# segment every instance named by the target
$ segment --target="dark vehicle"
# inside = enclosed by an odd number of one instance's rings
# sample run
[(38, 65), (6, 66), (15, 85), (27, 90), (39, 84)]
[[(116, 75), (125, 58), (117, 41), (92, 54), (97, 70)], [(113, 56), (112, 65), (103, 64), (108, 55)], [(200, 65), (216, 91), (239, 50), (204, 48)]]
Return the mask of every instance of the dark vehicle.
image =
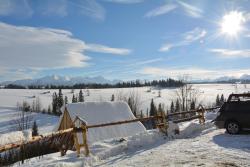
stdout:
[(246, 129), (250, 129), (250, 93), (246, 93), (248, 94), (231, 94), (228, 99), (227, 102), (224, 103), (220, 109), (217, 118), (213, 121), (215, 121), (215, 125), (219, 128), (226, 128), (227, 132), (230, 134), (238, 134), (241, 130)]

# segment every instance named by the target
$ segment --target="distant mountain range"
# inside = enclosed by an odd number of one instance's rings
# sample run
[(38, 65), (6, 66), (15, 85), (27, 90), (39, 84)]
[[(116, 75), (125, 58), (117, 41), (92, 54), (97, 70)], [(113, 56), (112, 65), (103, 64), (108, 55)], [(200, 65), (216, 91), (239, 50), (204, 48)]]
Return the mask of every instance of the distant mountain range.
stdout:
[(33, 85), (34, 86), (38, 86), (54, 85), (59, 86), (57, 85), (71, 86), (77, 84), (83, 83), (88, 84), (92, 83), (103, 84), (115, 84), (119, 82), (121, 82), (121, 80), (108, 80), (101, 76), (93, 77), (71, 77), (55, 75), (50, 75), (52, 76), (46, 76), (41, 78), (35, 79), (27, 79), (12, 81), (7, 81), (0, 83), (0, 85), (6, 85), (11, 84), (25, 86)]
[(193, 83), (228, 83), (237, 82), (250, 83), (250, 75), (246, 74), (243, 74), (243, 75), (239, 77), (229, 76), (223, 76), (215, 79), (199, 80), (194, 80)]
[(241, 77), (237, 78), (238, 77), (234, 77), (226, 76), (217, 78), (215, 81), (224, 81), (237, 80), (242, 81), (246, 80), (250, 80), (250, 75), (246, 74), (243, 74)]
[[(106, 79), (102, 76), (92, 77), (73, 77), (54, 75), (49, 75), (51, 76), (46, 76), (41, 78), (33, 79), (26, 79), (13, 81), (9, 81), (1, 82), (0, 85), (6, 85), (11, 84), (23, 86), (27, 86), (31, 85), (36, 86), (40, 86), (53, 85), (58, 86), (62, 85), (67, 86), (72, 86), (76, 84), (83, 84), (81, 83), (88, 84), (94, 83), (99, 84), (115, 84), (123, 81), (121, 80), (110, 80)], [(210, 80), (196, 80), (192, 82), (194, 83), (210, 83), (225, 82), (229, 82), (236, 81), (234, 82), (249, 81), (250, 83), (250, 75), (246, 74), (245, 74), (240, 77), (239, 78), (227, 76), (220, 77), (216, 79)]]

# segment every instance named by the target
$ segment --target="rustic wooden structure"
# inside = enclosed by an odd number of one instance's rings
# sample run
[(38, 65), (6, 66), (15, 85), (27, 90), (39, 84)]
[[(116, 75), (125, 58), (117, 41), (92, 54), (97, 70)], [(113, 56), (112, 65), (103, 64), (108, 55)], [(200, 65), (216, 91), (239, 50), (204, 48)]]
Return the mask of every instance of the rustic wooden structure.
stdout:
[[(81, 147), (84, 147), (85, 151), (85, 156), (88, 156), (89, 154), (89, 149), (87, 141), (87, 125), (85, 121), (81, 118), (78, 115), (73, 122), (73, 126), (74, 126), (73, 130), (74, 138), (74, 145), (76, 149), (77, 153), (77, 156), (80, 156), (80, 153)], [(82, 137), (82, 142), (79, 141), (79, 139), (78, 135), (81, 135)], [(77, 121), (78, 121), (78, 127), (75, 126)]]

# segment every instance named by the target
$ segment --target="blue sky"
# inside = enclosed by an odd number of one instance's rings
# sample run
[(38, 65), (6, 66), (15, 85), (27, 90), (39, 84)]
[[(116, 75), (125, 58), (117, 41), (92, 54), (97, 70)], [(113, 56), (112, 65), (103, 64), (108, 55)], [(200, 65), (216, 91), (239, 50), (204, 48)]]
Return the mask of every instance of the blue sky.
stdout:
[(0, 81), (42, 77), (47, 75), (80, 76), (103, 76), (109, 79), (120, 79), (124, 80), (141, 79), (157, 79), (167, 77), (178, 78), (186, 76), (191, 79), (212, 79), (223, 76), (231, 76), (238, 77), (244, 74), (250, 74), (250, 33), (249, 29), (250, 13), (250, 2), (246, 0), (239, 1), (233, 0), (192, 0), (188, 1), (174, 0), (52, 0), (0, 0)]

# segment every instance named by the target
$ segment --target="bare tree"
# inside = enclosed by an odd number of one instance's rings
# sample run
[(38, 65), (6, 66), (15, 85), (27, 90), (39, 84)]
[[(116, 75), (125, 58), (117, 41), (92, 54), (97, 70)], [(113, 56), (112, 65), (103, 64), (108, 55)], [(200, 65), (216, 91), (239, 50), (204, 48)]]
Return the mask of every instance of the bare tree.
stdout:
[(42, 107), (41, 104), (40, 98), (38, 97), (36, 97), (36, 103), (35, 101), (36, 107), (35, 105), (36, 112), (40, 112)]
[(22, 104), (18, 103), (17, 104), (17, 115), (16, 113), (14, 120), (10, 123), (14, 126), (11, 126), (15, 129), (13, 130), (20, 130), (18, 131), (25, 130), (31, 128), (31, 126), (33, 118), (31, 111), (30, 106), (25, 100)]
[(187, 83), (181, 87), (180, 88), (176, 90), (176, 94), (177, 98), (179, 101), (181, 106), (181, 110), (184, 111), (186, 111), (190, 109), (191, 103), (197, 104), (195, 103), (197, 103), (197, 99), (199, 95), (199, 90), (195, 88), (194, 88), (192, 84), (187, 84)]
[(140, 114), (141, 103), (142, 103), (140, 94), (136, 91), (134, 90), (132, 91), (128, 92), (130, 93), (125, 93), (121, 91), (119, 91), (116, 93), (116, 97), (117, 101), (122, 101), (127, 102), (131, 109), (131, 110), (134, 114), (136, 117), (139, 113)]

